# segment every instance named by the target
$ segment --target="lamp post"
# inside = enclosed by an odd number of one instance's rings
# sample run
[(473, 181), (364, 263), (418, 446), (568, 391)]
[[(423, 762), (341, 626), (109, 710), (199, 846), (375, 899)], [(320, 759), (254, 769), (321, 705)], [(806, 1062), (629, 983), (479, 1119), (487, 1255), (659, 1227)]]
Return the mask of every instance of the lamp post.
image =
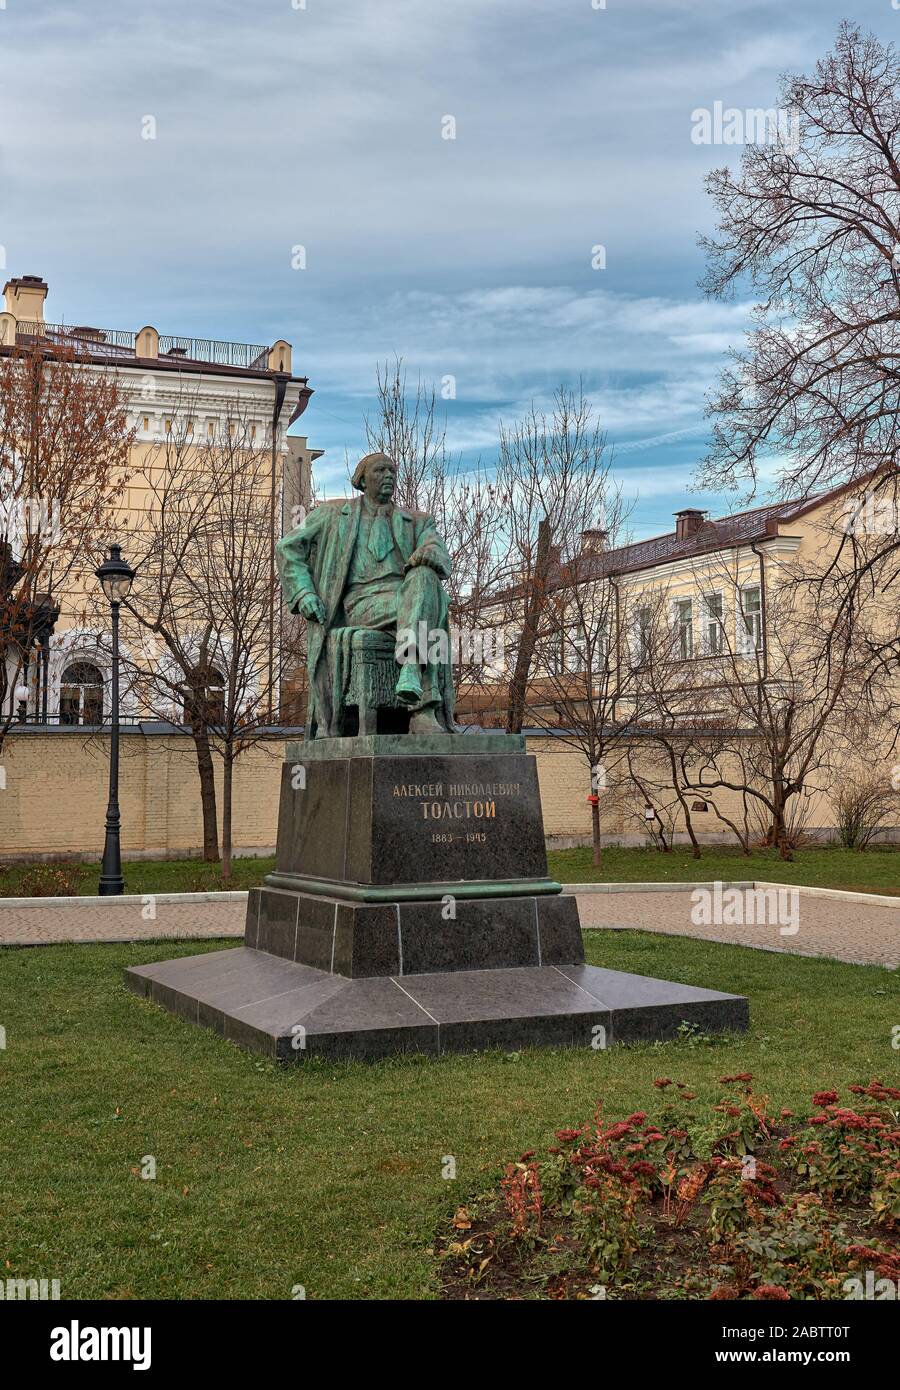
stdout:
[(16, 687), (14, 694), (17, 705), (17, 721), (21, 724), (25, 724), (27, 717), (27, 704), (29, 693), (28, 686), (23, 683)]
[(120, 815), (118, 800), (119, 740), (119, 607), (129, 594), (135, 573), (122, 557), (120, 545), (112, 544), (107, 558), (95, 573), (110, 604), (112, 617), (112, 671), (110, 725), (111, 731), (109, 781), (109, 795), (105, 827), (105, 840), (99, 885), (99, 895), (121, 895), (124, 890), (124, 881), (121, 868)]

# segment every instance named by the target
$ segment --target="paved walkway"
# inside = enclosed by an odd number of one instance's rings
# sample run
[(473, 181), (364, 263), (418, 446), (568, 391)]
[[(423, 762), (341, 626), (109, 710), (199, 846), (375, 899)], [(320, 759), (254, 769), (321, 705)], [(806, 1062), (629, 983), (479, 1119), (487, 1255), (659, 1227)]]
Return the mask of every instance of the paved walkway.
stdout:
[[(692, 921), (693, 904), (691, 891), (577, 894), (582, 928), (633, 928), (811, 956), (821, 956), (858, 964), (874, 964), (896, 969), (900, 963), (900, 899), (896, 907), (801, 893), (783, 903), (782, 925), (735, 925), (699, 925)], [(749, 898), (743, 890), (736, 890), (739, 908), (746, 918)]]
[[(806, 955), (829, 957), (852, 963), (874, 964), (896, 969), (900, 964), (900, 908), (801, 893), (784, 905), (797, 916), (783, 918), (787, 933), (778, 925), (699, 925), (691, 920), (694, 907), (690, 891), (625, 892), (576, 894), (583, 928), (619, 929), (634, 928)], [(243, 935), (245, 908), (243, 900), (178, 902), (125, 897), (115, 902), (55, 905), (4, 906), (0, 899), (0, 946), (180, 939), (239, 938)], [(737, 889), (743, 905), (749, 901), (745, 893)]]
[(53, 905), (20, 907), (0, 905), (0, 946), (22, 946), (71, 942), (84, 943), (179, 939), (208, 939), (243, 936), (246, 908), (245, 901), (215, 901), (180, 903), (164, 901), (146, 902), (139, 896), (124, 896), (113, 903), (57, 906)]

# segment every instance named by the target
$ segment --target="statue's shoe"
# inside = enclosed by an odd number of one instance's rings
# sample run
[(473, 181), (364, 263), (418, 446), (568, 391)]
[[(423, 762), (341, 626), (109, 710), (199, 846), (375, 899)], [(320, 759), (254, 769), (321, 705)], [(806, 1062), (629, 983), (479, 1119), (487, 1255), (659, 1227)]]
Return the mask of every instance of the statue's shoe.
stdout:
[(409, 733), (416, 735), (443, 734), (447, 731), (439, 724), (432, 707), (425, 709), (410, 716)]
[(422, 700), (423, 690), (421, 679), (417, 665), (411, 663), (404, 666), (396, 685), (396, 696), (403, 705), (416, 705)]

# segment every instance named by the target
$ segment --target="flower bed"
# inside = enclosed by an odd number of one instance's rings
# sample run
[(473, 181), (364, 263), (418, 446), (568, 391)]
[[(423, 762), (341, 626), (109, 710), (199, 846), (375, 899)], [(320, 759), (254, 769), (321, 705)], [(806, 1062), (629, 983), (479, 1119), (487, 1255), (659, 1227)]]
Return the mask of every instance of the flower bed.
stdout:
[(556, 1133), (557, 1142), (542, 1158), (532, 1151), (507, 1164), (498, 1188), (456, 1212), (451, 1231), (438, 1242), (445, 1298), (772, 1299), (831, 1299), (900, 1297), (900, 1091), (877, 1082), (849, 1087), (854, 1099), (844, 1106), (835, 1090), (813, 1095), (814, 1112), (803, 1119), (784, 1109), (772, 1114), (767, 1096), (755, 1093), (749, 1072), (721, 1078), (723, 1098), (705, 1113), (688, 1086), (665, 1077), (654, 1081), (658, 1100), (653, 1115), (640, 1111), (608, 1124), (599, 1105), (591, 1122)]

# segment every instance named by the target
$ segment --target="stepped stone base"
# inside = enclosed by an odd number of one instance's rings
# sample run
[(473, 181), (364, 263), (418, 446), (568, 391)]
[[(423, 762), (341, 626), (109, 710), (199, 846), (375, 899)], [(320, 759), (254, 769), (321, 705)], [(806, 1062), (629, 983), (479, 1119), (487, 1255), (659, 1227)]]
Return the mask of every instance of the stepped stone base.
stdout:
[(237, 1044), (281, 1061), (299, 1061), (311, 1056), (368, 1060), (402, 1052), (432, 1054), (494, 1049), (512, 1051), (531, 1046), (583, 1047), (587, 1052), (614, 1043), (673, 1038), (684, 1021), (710, 1032), (741, 1031), (748, 1027), (748, 1002), (741, 997), (581, 964), (501, 968), (350, 979), (247, 947), (125, 969), (127, 987), (187, 1020), (212, 1029)]

